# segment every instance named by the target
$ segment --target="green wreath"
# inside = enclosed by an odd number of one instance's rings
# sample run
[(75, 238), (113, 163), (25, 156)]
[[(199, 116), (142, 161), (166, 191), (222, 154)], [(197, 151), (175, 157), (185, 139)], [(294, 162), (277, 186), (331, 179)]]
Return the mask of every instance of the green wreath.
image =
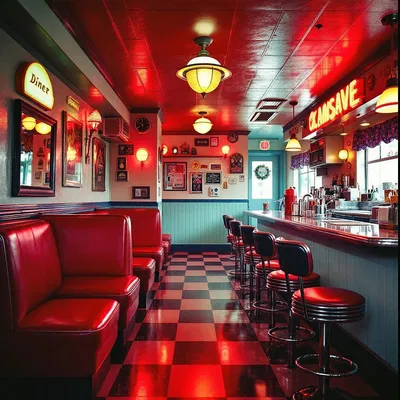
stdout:
[(258, 165), (254, 171), (255, 175), (256, 175), (257, 179), (262, 180), (266, 179), (269, 177), (270, 173), (270, 169), (265, 165)]

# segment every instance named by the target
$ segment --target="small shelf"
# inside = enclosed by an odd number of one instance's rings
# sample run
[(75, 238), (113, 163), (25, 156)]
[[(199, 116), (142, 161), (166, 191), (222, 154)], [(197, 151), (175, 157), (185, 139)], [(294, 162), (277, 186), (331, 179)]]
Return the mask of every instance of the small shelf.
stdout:
[(208, 155), (180, 155), (176, 154), (178, 155), (173, 155), (163, 156), (163, 158), (224, 158), (224, 156)]

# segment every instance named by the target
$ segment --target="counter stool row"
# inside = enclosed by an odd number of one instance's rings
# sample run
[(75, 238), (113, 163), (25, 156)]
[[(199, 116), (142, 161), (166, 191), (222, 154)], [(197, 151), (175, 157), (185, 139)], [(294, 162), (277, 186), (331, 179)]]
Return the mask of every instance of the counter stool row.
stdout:
[[(354, 322), (363, 318), (365, 313), (365, 298), (359, 294), (346, 289), (325, 287), (320, 286), (320, 276), (313, 271), (313, 258), (308, 246), (298, 241), (275, 238), (272, 233), (258, 231), (254, 226), (245, 225), (229, 216), (224, 216), (224, 224), (228, 231), (227, 239), (232, 245), (232, 251), (235, 257), (235, 269), (232, 273), (236, 278), (240, 277), (242, 290), (250, 289), (250, 295), (252, 299), (254, 277), (256, 281), (256, 299), (252, 304), (252, 309), (258, 311), (267, 311), (271, 313), (271, 327), (267, 333), (271, 338), (288, 343), (288, 367), (292, 368), (296, 366), (319, 377), (319, 385), (304, 388), (293, 394), (292, 399), (296, 400), (311, 399), (331, 400), (352, 398), (346, 393), (330, 387), (330, 378), (350, 376), (357, 372), (358, 366), (352, 361), (346, 358), (330, 354), (330, 331), (332, 323), (341, 323)], [(318, 323), (320, 328), (319, 353), (303, 355), (294, 360), (294, 343), (313, 339), (315, 332), (298, 324), (299, 317), (311, 323)], [(288, 324), (284, 326), (274, 327), (274, 313), (283, 311), (288, 312)], [(330, 367), (332, 358), (347, 365), (348, 372), (333, 372)], [(261, 302), (261, 290), (267, 290), (267, 301)], [(276, 294), (285, 295), (286, 302), (277, 300)], [(249, 277), (249, 284), (245, 283), (246, 277)], [(312, 362), (318, 366), (313, 369)], [(248, 264), (249, 272), (245, 271)]]

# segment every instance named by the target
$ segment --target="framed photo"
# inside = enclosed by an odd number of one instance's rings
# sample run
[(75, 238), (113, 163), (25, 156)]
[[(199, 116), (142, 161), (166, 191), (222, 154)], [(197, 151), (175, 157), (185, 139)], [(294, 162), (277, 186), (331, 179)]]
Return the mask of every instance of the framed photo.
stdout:
[(127, 182), (128, 180), (128, 171), (117, 171), (116, 174), (116, 181), (120, 181)]
[(192, 194), (197, 194), (203, 193), (203, 173), (199, 172), (191, 172), (189, 176), (189, 192)]
[(209, 145), (210, 139), (208, 138), (195, 138), (194, 141), (194, 145), (200, 147), (208, 147)]
[(206, 172), (206, 176), (205, 183), (208, 184), (221, 184), (221, 173), (217, 172)]
[(62, 175), (62, 185), (66, 187), (75, 187), (77, 188), (82, 187), (82, 180), (83, 158), (82, 154), (83, 132), (83, 124), (71, 116), (66, 111), (62, 111), (62, 158), (63, 162)]
[(118, 155), (133, 155), (134, 153), (134, 148), (133, 144), (118, 144)]
[(164, 162), (164, 183), (163, 187), (165, 191), (187, 191), (187, 162)]
[(230, 173), (236, 173), (243, 174), (243, 156), (237, 152), (230, 157)]
[(106, 147), (105, 143), (97, 138), (93, 138), (92, 141), (92, 191), (106, 191), (105, 182), (106, 160)]
[(210, 140), (210, 147), (218, 147), (219, 145), (219, 138), (217, 137), (211, 137)]
[(220, 164), (211, 163), (210, 166), (210, 168), (208, 169), (212, 170), (216, 170), (221, 171), (222, 169), (222, 165)]
[(126, 170), (127, 163), (126, 162), (126, 157), (118, 157), (117, 160), (117, 170)]
[(150, 197), (150, 187), (148, 186), (136, 186), (132, 187), (132, 198), (135, 199), (149, 199)]

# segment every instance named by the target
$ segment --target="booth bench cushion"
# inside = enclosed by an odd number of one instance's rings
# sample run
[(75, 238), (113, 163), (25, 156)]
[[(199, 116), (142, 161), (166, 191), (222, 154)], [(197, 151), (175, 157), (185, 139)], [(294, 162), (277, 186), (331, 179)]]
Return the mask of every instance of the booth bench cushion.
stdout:
[(136, 258), (152, 258), (155, 260), (156, 264), (156, 272), (160, 272), (163, 264), (164, 256), (164, 252), (163, 247), (133, 247), (132, 251), (133, 253), (133, 257)]
[(167, 233), (163, 233), (162, 236), (162, 240), (164, 241), (168, 241), (171, 245), (172, 239), (172, 235)]
[(105, 276), (92, 277), (81, 276), (77, 277), (64, 277), (62, 285), (57, 294), (58, 298), (108, 298), (117, 301), (120, 305), (119, 329), (125, 329), (133, 317), (138, 307), (140, 282), (138, 276), (114, 277), (110, 276), (104, 277)]
[(154, 282), (155, 276), (155, 266), (156, 264), (154, 259), (150, 258), (145, 258), (133, 257), (132, 266), (134, 274), (139, 277), (140, 281), (140, 293), (147, 293), (151, 288)]

